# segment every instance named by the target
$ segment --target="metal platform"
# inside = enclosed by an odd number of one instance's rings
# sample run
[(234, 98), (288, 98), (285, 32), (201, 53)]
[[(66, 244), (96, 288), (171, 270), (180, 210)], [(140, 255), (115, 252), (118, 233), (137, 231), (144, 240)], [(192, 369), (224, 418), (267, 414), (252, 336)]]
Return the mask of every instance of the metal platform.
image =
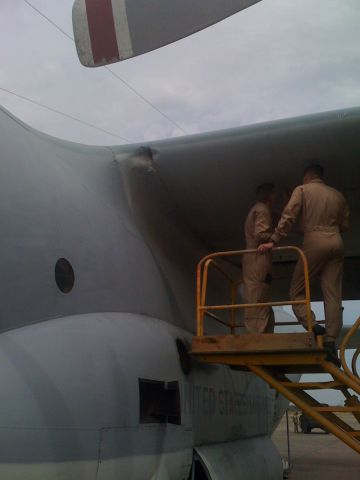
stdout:
[[(306, 294), (304, 300), (277, 302), (276, 305), (304, 304), (307, 312), (307, 332), (301, 333), (235, 334), (240, 325), (236, 321), (236, 311), (242, 308), (271, 307), (276, 304), (270, 302), (258, 304), (239, 304), (236, 298), (236, 284), (222, 266), (215, 261), (219, 257), (238, 255), (255, 251), (222, 252), (209, 255), (200, 261), (197, 272), (197, 335), (193, 338), (191, 354), (203, 363), (228, 365), (233, 368), (252, 372), (313, 418), (327, 430), (335, 435), (355, 451), (360, 453), (360, 429), (356, 429), (339, 417), (338, 413), (350, 413), (360, 424), (360, 401), (353, 391), (360, 396), (360, 379), (356, 369), (356, 361), (360, 354), (360, 346), (356, 351), (353, 358), (351, 371), (345, 360), (345, 350), (349, 341), (360, 326), (360, 317), (343, 340), (340, 351), (341, 361), (324, 347), (321, 335), (316, 338), (312, 331), (312, 324), (309, 283), (307, 261), (302, 251), (295, 247), (282, 247), (281, 250), (295, 250), (303, 261)], [(227, 305), (206, 305), (208, 276), (210, 267), (216, 268), (230, 284), (231, 303)], [(344, 394), (345, 402), (343, 407), (324, 406), (312, 397), (309, 392), (320, 389), (334, 389)], [(331, 375), (332, 381), (314, 382), (294, 382), (287, 375), (292, 373), (315, 373)], [(205, 335), (205, 316), (229, 328), (229, 335)], [(213, 312), (230, 312), (228, 323)]]

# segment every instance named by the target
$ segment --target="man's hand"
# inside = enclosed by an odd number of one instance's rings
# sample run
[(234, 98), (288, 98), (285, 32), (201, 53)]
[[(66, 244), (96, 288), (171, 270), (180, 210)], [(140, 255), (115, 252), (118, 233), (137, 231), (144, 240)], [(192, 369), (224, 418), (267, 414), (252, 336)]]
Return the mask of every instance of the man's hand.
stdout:
[(269, 242), (267, 243), (262, 244), (258, 247), (258, 251), (264, 253), (267, 251), (272, 249), (273, 247), (274, 249), (274, 244), (273, 242)]

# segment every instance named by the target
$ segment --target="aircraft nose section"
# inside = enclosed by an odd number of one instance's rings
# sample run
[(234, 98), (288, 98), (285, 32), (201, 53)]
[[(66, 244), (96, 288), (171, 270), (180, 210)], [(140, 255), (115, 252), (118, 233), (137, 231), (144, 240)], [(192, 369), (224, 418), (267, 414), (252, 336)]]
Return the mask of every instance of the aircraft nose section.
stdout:
[[(176, 355), (175, 341), (170, 330), (174, 328), (162, 322), (135, 315), (119, 314), (88, 314), (53, 320), (6, 332), (0, 335), (0, 443), (0, 478), (58, 478), (59, 471), (64, 478), (79, 480), (96, 476), (100, 450), (107, 459), (115, 455), (131, 459), (132, 448), (141, 441), (139, 379), (173, 379), (175, 374), (168, 362), (160, 360), (167, 357), (170, 349)], [(123, 441), (107, 445), (114, 435)], [(159, 353), (154, 364), (154, 349)], [(33, 472), (38, 476), (31, 477), (28, 472)]]
[(130, 345), (124, 345), (125, 322), (100, 315), (91, 314), (63, 318), (41, 323), (0, 334), (0, 372), (1, 392), (0, 426), (9, 425), (16, 427), (41, 428), (55, 427), (74, 428), (92, 428), (97, 429), (112, 422), (122, 424), (130, 418), (127, 409), (127, 397), (129, 366), (129, 358), (124, 352), (124, 348)]
[(94, 478), (98, 462), (99, 438), (102, 427), (116, 423), (121, 424), (128, 418), (126, 384), (122, 376), (125, 369), (113, 359), (111, 350), (105, 348), (104, 334), (101, 330), (102, 324), (100, 317), (84, 316), (63, 318), (33, 325), (0, 334), (0, 440), (2, 447), (0, 451), (0, 478), (45, 478), (49, 479), (62, 477), (70, 479)]

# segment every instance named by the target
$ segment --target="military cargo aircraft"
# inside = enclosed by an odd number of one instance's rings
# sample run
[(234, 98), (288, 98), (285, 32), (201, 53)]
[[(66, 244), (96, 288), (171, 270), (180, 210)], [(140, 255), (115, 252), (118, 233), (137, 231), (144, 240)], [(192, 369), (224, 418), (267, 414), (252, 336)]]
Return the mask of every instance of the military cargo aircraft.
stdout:
[[(298, 183), (304, 166), (314, 155), (326, 168), (328, 182), (344, 192), (352, 211), (352, 231), (346, 239), (345, 299), (358, 299), (359, 271), (359, 186), (360, 109), (337, 111), (240, 128), (135, 145), (92, 147), (66, 142), (37, 132), (0, 108), (1, 162), (1, 240), (0, 359), (1, 402), (0, 417), (0, 479), (199, 480), (282, 479), (282, 463), (270, 437), (286, 407), (286, 401), (252, 374), (237, 371), (225, 366), (206, 366), (191, 359), (188, 350), (194, 328), (195, 267), (199, 259), (208, 252), (236, 248), (243, 244), (242, 229), (245, 216), (252, 203), (254, 187), (266, 178), (275, 179), (280, 189)], [(219, 1), (198, 0), (169, 2), (136, 0), (76, 0), (74, 7), (74, 25), (81, 60), (88, 65), (99, 65), (140, 54), (198, 30), (257, 2), (237, 0)], [(274, 271), (280, 282), (273, 298), (286, 298), (293, 261), (285, 256), (276, 263)], [(287, 321), (287, 314), (280, 309), (275, 312), (278, 322)], [(112, 18), (112, 34), (101, 20)], [(213, 295), (221, 295), (221, 285), (214, 284)], [(313, 300), (320, 299), (318, 291), (313, 290)], [(299, 242), (296, 233), (291, 242)]]

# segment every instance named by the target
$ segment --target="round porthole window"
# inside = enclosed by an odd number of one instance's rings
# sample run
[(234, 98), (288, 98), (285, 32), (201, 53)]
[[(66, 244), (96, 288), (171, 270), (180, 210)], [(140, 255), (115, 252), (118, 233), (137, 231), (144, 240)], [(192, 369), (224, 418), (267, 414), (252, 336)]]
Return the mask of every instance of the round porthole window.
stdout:
[(55, 268), (55, 277), (56, 283), (61, 292), (65, 293), (69, 293), (72, 289), (74, 285), (75, 279), (74, 271), (69, 261), (64, 258), (60, 258), (56, 263)]

